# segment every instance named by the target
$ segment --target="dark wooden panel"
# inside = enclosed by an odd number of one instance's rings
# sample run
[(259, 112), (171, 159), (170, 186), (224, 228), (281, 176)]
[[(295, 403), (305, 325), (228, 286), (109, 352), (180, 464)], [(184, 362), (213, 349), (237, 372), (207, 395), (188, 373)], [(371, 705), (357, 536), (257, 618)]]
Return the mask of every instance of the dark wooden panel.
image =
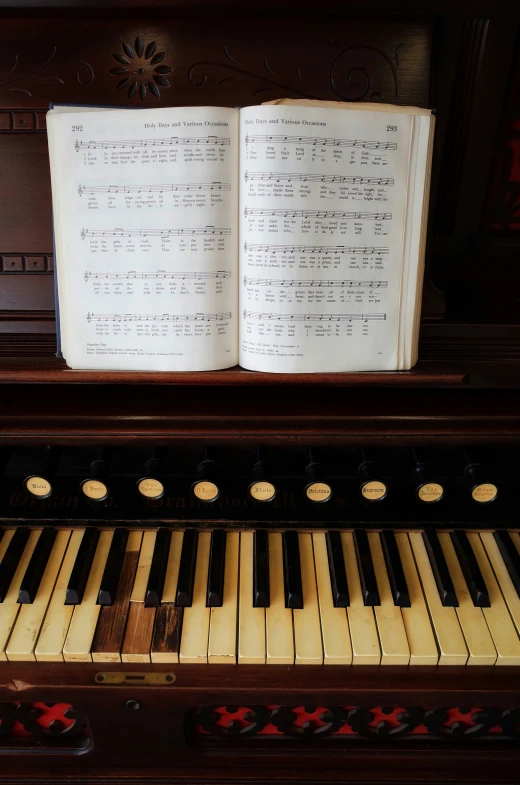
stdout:
[(498, 147), (493, 188), (490, 195), (487, 220), (489, 229), (493, 234), (506, 237), (520, 233), (520, 37), (516, 48), (514, 64), (509, 84), (506, 105), (501, 120), (500, 138)]
[(7, 253), (17, 254), (30, 253), (42, 254), (53, 253), (50, 180), (46, 134), (13, 133), (0, 134), (0, 187), (2, 194), (2, 207), (0, 211), (0, 255)]
[[(141, 18), (104, 18), (102, 24), (90, 17), (75, 19), (74, 25), (81, 35), (72, 35), (71, 22), (65, 19), (7, 19), (3, 21), (4, 45), (0, 54), (0, 106), (31, 108), (48, 106), (49, 101), (129, 106), (210, 105), (244, 105), (282, 97), (311, 97), (335, 100), (380, 100), (427, 107), (429, 99), (431, 20), (359, 19), (316, 20), (314, 14), (298, 18), (296, 35), (294, 17), (275, 20), (255, 17), (254, 22), (244, 17), (214, 18), (209, 25), (200, 25), (199, 19)], [(155, 97), (147, 87), (158, 71), (163, 78), (158, 85), (160, 97)], [(132, 79), (120, 90), (117, 86), (128, 77)], [(161, 51), (165, 56), (156, 64)], [(129, 90), (135, 81), (138, 89)]]
[(54, 311), (54, 303), (53, 277), (49, 275), (31, 275), (27, 273), (23, 275), (5, 274), (0, 278), (0, 320), (2, 310), (9, 311)]
[(332, 444), (470, 444), (511, 443), (520, 440), (520, 401), (518, 392), (467, 389), (463, 384), (459, 389), (422, 391), (402, 388), (381, 390), (373, 386), (347, 390), (330, 387), (325, 390), (320, 385), (299, 389), (289, 386), (271, 390), (267, 374), (264, 386), (250, 387), (246, 396), (240, 387), (223, 386), (176, 387), (140, 385), (138, 396), (127, 389), (114, 385), (5, 385), (1, 388), (0, 437), (4, 443), (37, 444), (116, 444), (230, 443), (267, 444), (289, 442)]
[(517, 783), (520, 758), (518, 744), (494, 742), (497, 748), (477, 739), (471, 744), (456, 738), (423, 744), (417, 739), (409, 742), (390, 736), (333, 745), (303, 739), (289, 747), (283, 744), (269, 748), (248, 746), (237, 734), (231, 747), (198, 749), (189, 744), (189, 728), (182, 724), (190, 708), (211, 705), (232, 705), (258, 707), (274, 704), (293, 706), (481, 706), (485, 709), (510, 708), (516, 721), (519, 702), (518, 675), (516, 668), (393, 668), (390, 679), (384, 667), (218, 666), (174, 666), (132, 665), (132, 672), (174, 672), (176, 680), (164, 688), (130, 685), (112, 686), (95, 683), (95, 673), (124, 670), (120, 665), (21, 663), (4, 663), (0, 669), (0, 701), (43, 701), (47, 703), (69, 702), (87, 719), (94, 742), (90, 753), (82, 755), (53, 754), (50, 744), (43, 755), (12, 749), (1, 770), (0, 781), (12, 783), (29, 782), (52, 783), (56, 778), (74, 782), (193, 783), (326, 783), (396, 783), (396, 772), (401, 783)]

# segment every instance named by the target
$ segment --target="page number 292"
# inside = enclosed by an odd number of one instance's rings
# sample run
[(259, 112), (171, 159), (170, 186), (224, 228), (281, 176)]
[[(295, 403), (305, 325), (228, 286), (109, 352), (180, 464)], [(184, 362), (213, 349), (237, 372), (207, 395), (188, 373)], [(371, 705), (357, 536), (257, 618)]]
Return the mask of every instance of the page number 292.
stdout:
[(79, 131), (83, 131), (83, 126), (81, 125), (73, 125), (72, 128), (73, 133), (74, 131), (78, 132)]
[(387, 131), (397, 132), (397, 125), (387, 125)]

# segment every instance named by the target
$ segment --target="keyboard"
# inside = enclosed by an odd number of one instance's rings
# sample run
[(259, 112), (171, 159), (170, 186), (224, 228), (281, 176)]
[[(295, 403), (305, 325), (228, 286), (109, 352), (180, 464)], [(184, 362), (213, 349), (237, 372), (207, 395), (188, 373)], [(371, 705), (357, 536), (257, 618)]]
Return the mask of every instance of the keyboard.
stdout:
[(128, 663), (211, 663), (274, 665), (520, 665), (520, 533), (510, 530), (453, 531), (441, 530), (250, 531), (102, 528), (34, 528), (23, 526), (0, 530), (0, 660), (14, 661)]

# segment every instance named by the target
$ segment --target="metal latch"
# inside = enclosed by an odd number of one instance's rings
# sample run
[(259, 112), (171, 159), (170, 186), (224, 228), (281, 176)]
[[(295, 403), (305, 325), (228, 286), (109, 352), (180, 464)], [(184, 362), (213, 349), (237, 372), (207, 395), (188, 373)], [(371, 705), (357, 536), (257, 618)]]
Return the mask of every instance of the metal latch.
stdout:
[(134, 672), (106, 671), (108, 672), (100, 672), (96, 674), (95, 679), (96, 683), (106, 685), (127, 685), (138, 686), (142, 685), (165, 686), (170, 686), (175, 682), (176, 678), (175, 673)]

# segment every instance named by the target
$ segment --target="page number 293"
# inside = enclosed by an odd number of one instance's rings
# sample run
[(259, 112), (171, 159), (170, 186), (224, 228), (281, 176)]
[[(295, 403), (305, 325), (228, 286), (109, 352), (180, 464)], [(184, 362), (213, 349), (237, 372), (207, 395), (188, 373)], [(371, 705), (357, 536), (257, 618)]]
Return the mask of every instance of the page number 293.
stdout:
[(387, 125), (387, 129), (385, 130), (395, 132), (397, 131), (397, 125)]

